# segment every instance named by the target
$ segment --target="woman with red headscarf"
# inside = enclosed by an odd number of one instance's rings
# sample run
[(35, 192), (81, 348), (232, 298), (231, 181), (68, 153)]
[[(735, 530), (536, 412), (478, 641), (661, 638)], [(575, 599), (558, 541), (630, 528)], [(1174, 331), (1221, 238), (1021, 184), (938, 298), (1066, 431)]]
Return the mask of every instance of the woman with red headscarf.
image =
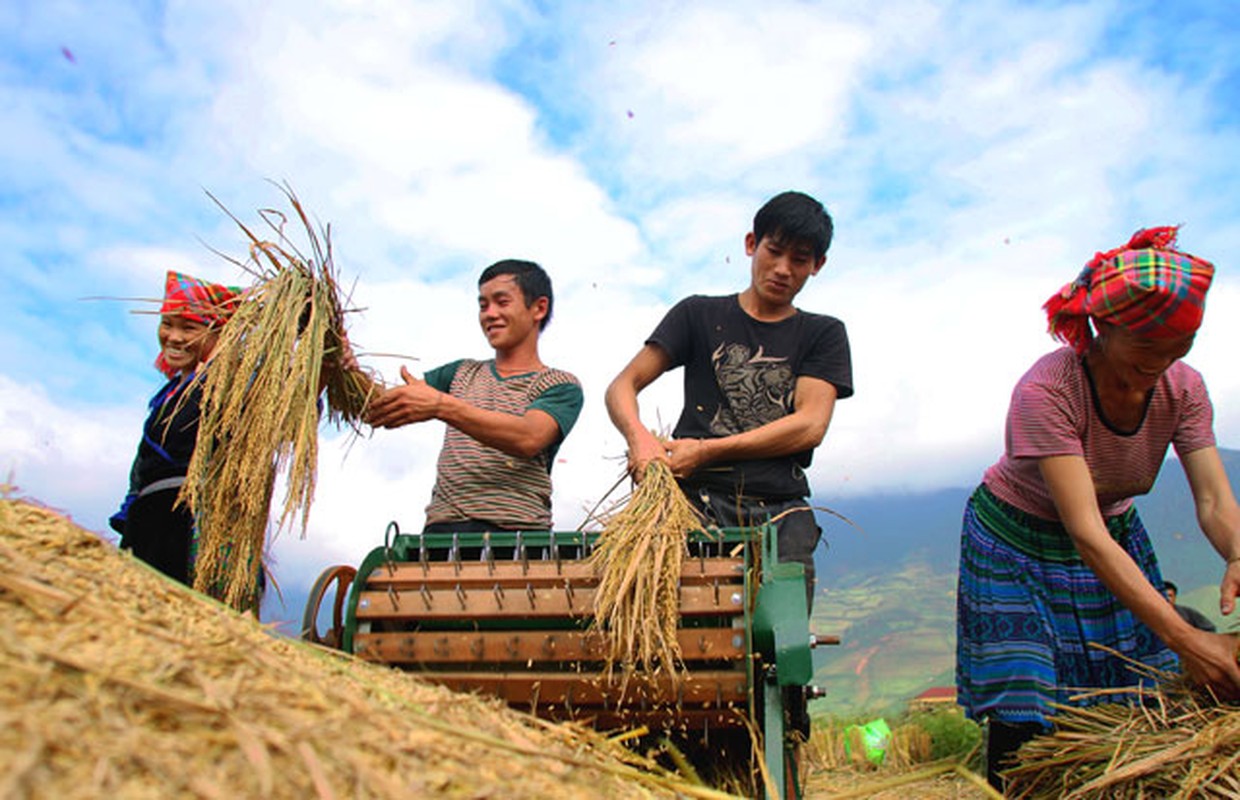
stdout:
[(1228, 697), (1240, 694), (1235, 638), (1193, 629), (1164, 598), (1157, 560), (1132, 500), (1150, 490), (1170, 447), (1174, 445), (1191, 487), (1201, 528), (1224, 561), (1220, 607), (1228, 615), (1240, 590), (1240, 511), (1215, 446), (1212, 407), (1200, 374), (1180, 360), (1191, 349), (1214, 270), (1210, 263), (1175, 249), (1176, 227), (1138, 231), (1126, 245), (1095, 256), (1076, 279), (1046, 302), (1050, 333), (1068, 346), (1040, 358), (1015, 386), (1007, 416), (1005, 454), (988, 470), (965, 510), (961, 545), (957, 627), (957, 680), (959, 701), (971, 718), (988, 721), (988, 778), (999, 789), (1002, 763), (1019, 745), (1048, 727), (1053, 703), (1066, 703), (1081, 690), (1130, 687), (1142, 682), (1125, 658), (1165, 671), (1181, 666), (1190, 677)]
[(129, 492), (120, 510), (108, 522), (121, 535), (120, 548), (131, 550), (136, 557), (169, 576), (188, 585), (192, 585), (192, 545), (194, 524), (190, 510), (175, 504), (197, 440), (201, 386), (193, 380), (198, 370), (208, 361), (218, 341), (219, 331), (231, 315), (241, 294), (239, 289), (201, 281), (185, 274), (168, 271), (158, 333), (160, 352), (154, 364), (169, 380), (150, 401), (149, 413), (131, 472)]

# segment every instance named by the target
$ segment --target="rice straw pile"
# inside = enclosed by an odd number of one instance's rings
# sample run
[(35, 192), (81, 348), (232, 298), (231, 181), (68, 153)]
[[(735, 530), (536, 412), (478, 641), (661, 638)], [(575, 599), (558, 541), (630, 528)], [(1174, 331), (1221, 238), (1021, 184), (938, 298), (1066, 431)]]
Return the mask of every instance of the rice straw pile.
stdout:
[(1240, 798), (1240, 706), (1222, 704), (1190, 687), (1179, 677), (1160, 672), (1163, 681), (1157, 689), (1147, 691), (1144, 705), (1108, 703), (1083, 707), (1057, 705), (1053, 733), (1033, 739), (1017, 752), (1017, 765), (1006, 772), (1008, 798), (1064, 798), (1068, 800), (1088, 798)]
[(702, 528), (701, 516), (685, 497), (666, 463), (653, 460), (623, 507), (607, 515), (590, 561), (599, 580), (595, 601), (593, 628), (602, 636), (609, 672), (617, 665), (624, 665), (626, 682), (631, 670), (653, 675), (662, 670), (675, 678), (682, 663), (677, 635), (680, 579), (688, 532)]
[(240, 610), (255, 605), (273, 491), (278, 472), (286, 475), (286, 491), (276, 530), (300, 518), (303, 534), (315, 487), (320, 392), (325, 386), (328, 420), (358, 425), (376, 386), (366, 373), (345, 370), (339, 365), (345, 339), (344, 308), (336, 278), (329, 227), (318, 234), (291, 189), (282, 187), (308, 242), (309, 253), (302, 254), (284, 231), (286, 216), (272, 209), (260, 212), (275, 241), (264, 240), (231, 215), (250, 242), (248, 261), (229, 260), (256, 276), (256, 284), (245, 292), (231, 320), (223, 328), (209, 368), (199, 374), (203, 384), (198, 440), (181, 496), (195, 513), (199, 536), (194, 587)]
[(272, 634), (253, 619), (192, 592), (47, 509), (0, 496), (0, 798), (404, 798), (419, 797), (539, 799), (665, 797), (721, 798), (724, 794), (671, 777), (600, 734), (571, 726), (556, 726), (510, 710), (494, 699), (452, 693), (405, 674)]

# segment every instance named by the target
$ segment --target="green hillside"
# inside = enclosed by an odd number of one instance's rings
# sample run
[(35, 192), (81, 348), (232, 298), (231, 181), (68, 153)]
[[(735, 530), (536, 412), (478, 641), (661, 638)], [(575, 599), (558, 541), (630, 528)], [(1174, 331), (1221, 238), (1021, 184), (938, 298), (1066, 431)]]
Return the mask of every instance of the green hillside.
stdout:
[(817, 649), (814, 683), (828, 690), (827, 697), (814, 703), (814, 714), (826, 713), (839, 716), (886, 711), (902, 707), (907, 700), (934, 685), (954, 685), (954, 665), (955, 573), (934, 570), (923, 564), (912, 564), (897, 571), (860, 578), (848, 585), (828, 587), (819, 594), (810, 628), (819, 633), (841, 636), (842, 645)]

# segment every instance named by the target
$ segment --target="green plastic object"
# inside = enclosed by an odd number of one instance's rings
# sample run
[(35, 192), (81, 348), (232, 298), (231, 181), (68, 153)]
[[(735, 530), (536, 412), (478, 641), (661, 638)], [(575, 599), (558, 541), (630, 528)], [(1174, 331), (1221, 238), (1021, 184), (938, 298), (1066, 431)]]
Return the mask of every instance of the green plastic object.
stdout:
[(891, 735), (891, 731), (885, 719), (880, 718), (862, 725), (851, 725), (845, 731), (845, 739), (844, 746), (846, 757), (852, 758), (852, 748), (854, 741), (865, 756), (866, 760), (875, 765), (881, 765), (884, 760)]

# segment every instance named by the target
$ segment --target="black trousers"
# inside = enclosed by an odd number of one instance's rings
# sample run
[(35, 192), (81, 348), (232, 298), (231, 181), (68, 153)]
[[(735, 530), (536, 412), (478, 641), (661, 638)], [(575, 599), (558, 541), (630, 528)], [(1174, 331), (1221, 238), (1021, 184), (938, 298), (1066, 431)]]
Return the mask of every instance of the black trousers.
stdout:
[(134, 556), (168, 576), (186, 585), (191, 585), (190, 558), (193, 524), (193, 517), (187, 507), (173, 508), (180, 488), (174, 487), (137, 497), (129, 508), (120, 544), (120, 548), (131, 550)]
[(988, 734), (986, 751), (987, 759), (987, 779), (991, 786), (1002, 793), (1004, 791), (1003, 780), (999, 772), (1013, 765), (1009, 760), (1022, 745), (1046, 730), (1041, 724), (1035, 722), (1015, 723), (1002, 721), (991, 717), (988, 722)]
[(685, 495), (704, 515), (708, 524), (722, 528), (761, 525), (771, 518), (780, 517), (776, 523), (778, 560), (782, 562), (797, 562), (802, 564), (805, 571), (807, 608), (811, 610), (815, 583), (814, 552), (821, 539), (822, 533), (806, 498), (776, 499), (765, 499), (749, 497), (738, 498), (734, 495), (710, 488), (681, 485)]

